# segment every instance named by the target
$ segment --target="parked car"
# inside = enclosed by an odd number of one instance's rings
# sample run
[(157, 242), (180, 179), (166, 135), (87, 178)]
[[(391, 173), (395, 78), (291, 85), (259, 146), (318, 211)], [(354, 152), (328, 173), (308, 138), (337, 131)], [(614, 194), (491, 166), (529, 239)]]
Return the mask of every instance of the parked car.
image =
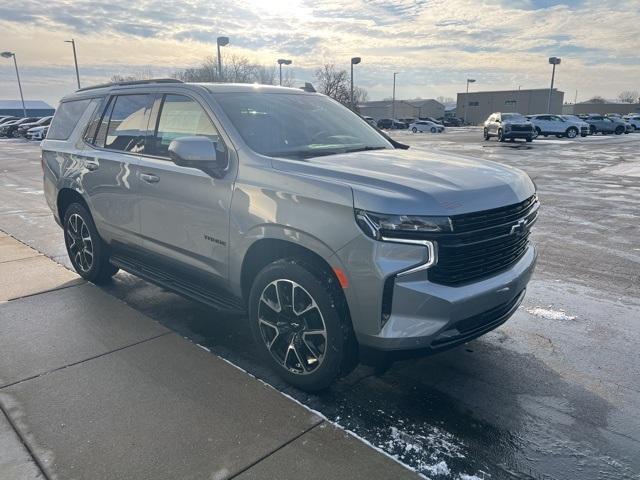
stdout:
[(457, 127), (462, 126), (463, 122), (461, 119), (454, 117), (449, 117), (447, 118), (443, 118), (439, 119), (440, 122), (443, 126), (448, 127)]
[(377, 121), (377, 127), (383, 129), (404, 129), (408, 128), (408, 125), (398, 120), (384, 118)]
[(581, 133), (582, 135), (584, 129), (586, 129), (587, 133), (587, 135), (590, 135), (590, 126), (584, 119), (577, 115), (562, 114), (564, 115), (560, 115), (560, 117), (566, 120), (576, 122), (581, 125), (580, 126)]
[(25, 135), (26, 138), (30, 140), (41, 140), (45, 138), (48, 130), (49, 126), (36, 126), (38, 127), (33, 127), (29, 129)]
[(295, 387), (311, 391), (326, 388), (337, 376), (349, 373), (364, 352), (420, 350), (435, 353), (466, 342), (500, 326), (519, 308), (535, 266), (536, 250), (528, 239), (540, 207), (534, 184), (524, 171), (489, 161), (456, 157), (453, 162), (447, 153), (398, 149), (352, 111), (323, 95), (296, 89), (249, 85), (193, 84), (164, 80), (85, 88), (63, 98), (41, 147), (45, 198), (64, 233), (65, 244), (74, 269), (89, 282), (104, 282), (121, 269), (223, 311), (245, 312), (258, 349), (264, 362)]
[(19, 117), (11, 116), (5, 116), (1, 118), (0, 119), (0, 125), (15, 121), (15, 120), (19, 120)]
[(605, 116), (597, 114), (591, 114), (586, 117), (585, 120), (590, 126), (590, 132), (593, 134), (600, 133), (605, 134), (614, 133), (618, 135), (625, 133), (627, 133), (627, 124), (621, 119), (605, 117)]
[(520, 113), (505, 113), (497, 112), (490, 115), (484, 123), (483, 135), (485, 140), (489, 140), (493, 136), (497, 137), (498, 141), (502, 142), (507, 139), (513, 140), (517, 138), (525, 139), (527, 142), (531, 142), (536, 135), (536, 132), (532, 123)]
[(0, 137), (18, 137), (18, 127), (23, 124), (36, 121), (39, 117), (27, 117), (16, 120), (0, 125)]
[(367, 116), (361, 116), (366, 122), (373, 126), (376, 126), (377, 124), (374, 118)]
[(30, 122), (24, 123), (18, 127), (16, 136), (25, 136), (28, 130), (33, 127), (43, 126), (47, 126), (51, 123), (52, 115), (47, 117), (43, 117), (38, 120), (34, 122)]
[(631, 126), (633, 131), (640, 131), (640, 114), (632, 114), (627, 116), (626, 115), (625, 119)]
[(579, 135), (586, 137), (589, 132), (589, 125), (581, 120), (575, 120), (558, 115), (541, 114), (539, 115), (527, 115), (527, 117), (534, 127), (536, 132), (536, 136), (541, 135), (545, 136), (554, 135), (558, 137), (576, 138)]
[(439, 124), (434, 123), (430, 121), (423, 120), (419, 120), (409, 125), (409, 129), (414, 133), (421, 132), (442, 133), (445, 129), (445, 127)]

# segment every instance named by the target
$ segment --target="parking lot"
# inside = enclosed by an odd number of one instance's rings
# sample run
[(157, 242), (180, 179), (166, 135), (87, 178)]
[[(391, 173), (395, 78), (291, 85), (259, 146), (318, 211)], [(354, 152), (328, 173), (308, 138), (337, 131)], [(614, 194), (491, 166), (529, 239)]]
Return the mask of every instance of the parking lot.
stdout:
[[(397, 362), (384, 372), (363, 366), (320, 395), (305, 394), (286, 385), (254, 359), (249, 330), (243, 317), (227, 317), (122, 272), (104, 290), (174, 331), (262, 379), (430, 478), (479, 479), (635, 479), (640, 466), (640, 373), (632, 371), (640, 362), (637, 346), (640, 338), (640, 245), (638, 224), (640, 219), (640, 134), (569, 139), (539, 138), (532, 143), (483, 141), (478, 128), (452, 128), (441, 134), (395, 132), (391, 135), (415, 148), (479, 157), (524, 169), (537, 184), (542, 210), (533, 235), (540, 254), (537, 269), (523, 305), (511, 320), (492, 333), (439, 356)], [(69, 268), (61, 232), (43, 199), (38, 143), (4, 139), (0, 141), (0, 228)]]

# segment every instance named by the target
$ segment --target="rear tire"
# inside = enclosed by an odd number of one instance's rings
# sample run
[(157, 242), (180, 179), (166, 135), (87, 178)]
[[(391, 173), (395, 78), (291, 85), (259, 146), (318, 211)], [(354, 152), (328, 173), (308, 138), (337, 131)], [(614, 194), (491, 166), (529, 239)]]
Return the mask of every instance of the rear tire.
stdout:
[(357, 344), (352, 330), (345, 299), (333, 274), (315, 265), (293, 258), (276, 261), (266, 266), (256, 277), (252, 285), (249, 297), (249, 321), (256, 345), (261, 355), (273, 370), (287, 382), (302, 390), (311, 392), (326, 389), (337, 378), (350, 372), (357, 364)]
[(87, 280), (97, 284), (107, 282), (119, 269), (109, 263), (108, 247), (99, 236), (91, 215), (84, 205), (77, 203), (73, 203), (65, 209), (63, 225), (65, 244), (71, 263), (78, 274)]
[(533, 141), (533, 137), (532, 136), (528, 136), (527, 138), (526, 136), (526, 141), (527, 143), (531, 143)]
[(416, 127), (413, 127), (412, 130), (413, 133), (417, 133), (417, 131), (418, 131)]

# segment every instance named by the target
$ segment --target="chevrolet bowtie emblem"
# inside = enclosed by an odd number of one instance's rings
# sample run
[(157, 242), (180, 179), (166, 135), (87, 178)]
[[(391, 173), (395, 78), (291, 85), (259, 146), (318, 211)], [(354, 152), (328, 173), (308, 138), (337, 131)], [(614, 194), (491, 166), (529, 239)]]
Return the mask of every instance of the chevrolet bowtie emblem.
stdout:
[(521, 236), (526, 232), (526, 227), (528, 223), (528, 219), (521, 219), (515, 224), (511, 227), (510, 234)]

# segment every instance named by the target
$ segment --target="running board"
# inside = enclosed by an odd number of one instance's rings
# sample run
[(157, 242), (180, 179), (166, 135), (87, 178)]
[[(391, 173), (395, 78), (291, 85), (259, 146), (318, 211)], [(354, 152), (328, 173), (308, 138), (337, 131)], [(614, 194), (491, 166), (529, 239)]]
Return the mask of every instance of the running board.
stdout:
[(140, 262), (130, 258), (119, 255), (115, 255), (110, 258), (110, 263), (117, 267), (143, 279), (180, 295), (189, 299), (197, 301), (225, 313), (244, 314), (246, 311), (242, 301), (230, 293), (221, 290), (214, 287), (207, 289), (190, 282), (166, 273), (159, 269)]

